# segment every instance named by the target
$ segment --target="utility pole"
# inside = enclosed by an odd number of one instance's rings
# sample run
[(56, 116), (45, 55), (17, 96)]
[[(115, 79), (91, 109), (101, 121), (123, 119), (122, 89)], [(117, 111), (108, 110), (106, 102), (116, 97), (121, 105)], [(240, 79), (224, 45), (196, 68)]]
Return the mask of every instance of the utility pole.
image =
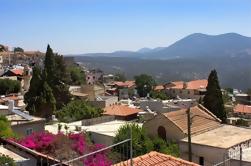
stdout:
[(133, 162), (132, 157), (133, 159), (133, 153), (132, 140), (132, 124), (130, 127), (130, 166), (133, 166)]
[(189, 157), (189, 161), (192, 162), (192, 153), (191, 138), (191, 123), (190, 110), (190, 106), (187, 110), (187, 121), (188, 135), (188, 151), (189, 155), (188, 153)]
[(242, 166), (242, 145), (240, 145), (240, 166)]

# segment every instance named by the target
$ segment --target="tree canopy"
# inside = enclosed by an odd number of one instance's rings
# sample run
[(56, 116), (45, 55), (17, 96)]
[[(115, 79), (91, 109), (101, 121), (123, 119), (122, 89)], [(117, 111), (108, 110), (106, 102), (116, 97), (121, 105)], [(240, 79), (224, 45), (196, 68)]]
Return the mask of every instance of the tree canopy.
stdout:
[(99, 108), (96, 108), (92, 106), (86, 102), (81, 100), (76, 100), (69, 102), (67, 105), (57, 112), (57, 114), (56, 114), (58, 119), (63, 122), (70, 122), (85, 119), (93, 118), (101, 116), (103, 112), (103, 110)]
[(115, 81), (120, 81), (125, 82), (126, 81), (126, 77), (124, 73), (116, 73), (115, 75), (115, 79), (114, 77)]
[(16, 80), (4, 79), (0, 79), (0, 93), (1, 95), (5, 95), (11, 93), (17, 93), (21, 90), (21, 86), (20, 82)]
[(68, 84), (73, 85), (80, 85), (85, 83), (86, 81), (85, 74), (81, 69), (79, 66), (72, 65), (67, 67), (67, 71), (69, 74), (70, 78), (68, 80)]
[(137, 91), (140, 97), (146, 97), (153, 89), (156, 84), (155, 80), (152, 77), (152, 76), (144, 74), (140, 74), (142, 75), (135, 76), (135, 82)]
[(7, 138), (15, 137), (14, 136), (14, 134), (12, 130), (9, 122), (5, 116), (1, 115), (0, 118), (0, 137)]
[[(153, 145), (152, 141), (148, 138), (144, 129), (138, 125), (136, 124), (126, 124), (119, 128), (119, 129), (114, 139), (114, 143), (117, 143), (130, 138), (130, 130), (132, 130), (132, 134), (133, 142), (132, 140), (133, 152), (133, 157), (134, 157), (145, 154), (146, 153), (152, 150), (153, 150)], [(123, 156), (127, 159), (128, 159), (130, 152), (130, 148), (129, 144), (125, 144), (127, 145), (123, 145), (117, 146), (113, 149), (117, 152), (121, 153), (121, 149), (124, 148), (124, 150), (122, 153)]]
[(209, 110), (215, 115), (222, 120), (223, 123), (225, 123), (227, 118), (226, 111), (225, 111), (223, 99), (221, 89), (219, 83), (217, 74), (216, 70), (212, 70), (208, 78), (208, 84), (206, 89), (207, 89), (206, 93), (203, 100), (204, 102), (204, 106)]
[(14, 52), (24, 52), (24, 49), (20, 47), (15, 47), (14, 50)]
[[(114, 139), (114, 143), (117, 143), (130, 138), (130, 131), (132, 131), (132, 135), (133, 157), (136, 157), (147, 153), (154, 150), (163, 153), (168, 154), (179, 157), (179, 150), (178, 145), (172, 142), (167, 142), (164, 140), (158, 137), (151, 139), (147, 136), (145, 129), (141, 127), (137, 124), (126, 124), (122, 126), (121, 126), (118, 131)], [(131, 156), (129, 156), (130, 152), (130, 145), (128, 144), (121, 144), (121, 145), (114, 147), (113, 151), (118, 153), (122, 155), (124, 157), (123, 158), (127, 159)]]
[(66, 81), (67, 75), (65, 64), (62, 56), (53, 53), (53, 52), (49, 45), (48, 45), (45, 57), (43, 69), (37, 66), (33, 67), (33, 76), (31, 80), (29, 91), (25, 94), (24, 98), (27, 105), (26, 109), (31, 113), (42, 117), (49, 118), (55, 113), (56, 109), (60, 109), (70, 101), (70, 95), (68, 86), (64, 83)]
[(0, 165), (5, 166), (5, 165), (8, 166), (16, 166), (16, 165), (13, 159), (9, 157), (6, 155), (1, 155), (0, 158)]

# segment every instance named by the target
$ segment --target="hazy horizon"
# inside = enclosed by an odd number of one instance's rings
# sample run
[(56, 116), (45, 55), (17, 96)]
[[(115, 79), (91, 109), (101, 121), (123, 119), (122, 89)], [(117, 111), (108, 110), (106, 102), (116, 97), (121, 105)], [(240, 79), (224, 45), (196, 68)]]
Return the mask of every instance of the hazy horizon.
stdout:
[(195, 0), (188, 1), (184, 0), (170, 0), (166, 1), (162, 0), (141, 0), (137, 1), (129, 0), (120, 0), (122, 1), (110, 0), (105, 1), (99, 0), (87, 0), (83, 1), (77, 0), (72, 1), (66, 0), (40, 0), (36, 1), (26, 0), (22, 1), (16, 0), (0, 0), (1, 4), (1, 18), (5, 23), (0, 28), (0, 34), (1, 38), (0, 43), (14, 47), (18, 46), (28, 50), (36, 50), (45, 51), (47, 44), (50, 44), (54, 51), (63, 54), (76, 54), (100, 52), (112, 52), (120, 50), (133, 51), (146, 47), (151, 48), (168, 46), (188, 35), (195, 33), (202, 33), (211, 35), (215, 35), (234, 32), (246, 36), (251, 36), (251, 19), (251, 1), (245, 0), (207, 0), (203, 1)]

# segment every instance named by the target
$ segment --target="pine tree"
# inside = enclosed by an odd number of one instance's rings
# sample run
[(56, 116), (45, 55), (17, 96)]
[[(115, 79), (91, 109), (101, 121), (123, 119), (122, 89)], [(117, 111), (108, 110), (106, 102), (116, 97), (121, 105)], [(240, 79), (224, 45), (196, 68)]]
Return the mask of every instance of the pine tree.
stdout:
[(209, 110), (215, 115), (222, 120), (223, 123), (225, 123), (227, 118), (226, 112), (224, 106), (221, 89), (219, 83), (217, 74), (216, 70), (212, 70), (208, 78), (208, 84), (206, 90), (207, 88), (207, 91), (203, 100), (204, 102), (204, 106)]

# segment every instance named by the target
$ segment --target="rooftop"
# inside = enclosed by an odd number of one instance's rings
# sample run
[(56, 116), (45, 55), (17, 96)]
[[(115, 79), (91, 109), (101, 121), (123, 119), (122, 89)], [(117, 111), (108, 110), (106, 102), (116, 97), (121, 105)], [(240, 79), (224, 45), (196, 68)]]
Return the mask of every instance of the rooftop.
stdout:
[[(198, 135), (192, 136), (192, 143), (196, 144), (209, 146), (221, 148), (229, 148), (233, 146), (237, 145), (245, 141), (251, 140), (251, 129), (244, 128), (232, 126), (233, 125), (222, 125), (222, 126), (217, 128), (203, 133)], [(181, 141), (186, 142), (187, 142), (187, 138), (185, 138)]]
[[(198, 105), (190, 108), (191, 116), (190, 115), (192, 122), (191, 129), (191, 133), (193, 134), (197, 134), (203, 132), (219, 127), (221, 124), (220, 125), (220, 120), (216, 117), (209, 111), (207, 109), (200, 105)], [(183, 132), (187, 134), (187, 109), (181, 109), (181, 110), (164, 113), (163, 115), (166, 117), (176, 125)]]
[[(136, 166), (199, 166), (199, 165), (179, 158), (173, 157), (173, 156), (160, 153), (153, 151), (151, 151), (151, 152), (144, 155), (133, 158), (133, 165)], [(115, 164), (114, 166), (130, 166), (130, 160), (128, 160), (123, 162)]]
[(237, 104), (234, 108), (234, 113), (246, 113), (251, 114), (251, 105), (249, 105)]
[(113, 83), (115, 84), (113, 85), (116, 85), (120, 87), (125, 87), (129, 88), (134, 86), (135, 85), (135, 81), (127, 81), (123, 82), (121, 81), (117, 81)]
[(165, 85), (167, 88), (180, 89), (193, 89), (191, 90), (200, 89), (206, 89), (208, 81), (205, 79), (201, 79), (203, 80), (193, 80), (188, 82), (178, 81), (171, 82)]
[(110, 106), (104, 108), (104, 113), (102, 114), (108, 115), (123, 116), (127, 116), (131, 115), (136, 114), (139, 112), (143, 111), (143, 110), (135, 108), (132, 108), (125, 105), (116, 105), (118, 104)]
[(5, 155), (11, 158), (15, 161), (22, 161), (27, 160), (27, 159), (17, 154), (12, 151), (9, 151), (11, 150), (4, 148), (6, 147), (0, 146), (0, 156)]
[[(32, 120), (27, 120), (20, 116), (16, 114), (12, 114), (14, 115), (7, 115), (6, 118), (10, 121), (12, 126), (17, 125), (28, 123), (41, 121), (45, 121), (45, 119), (38, 117), (36, 117), (32, 116)], [(31, 116), (30, 114), (29, 116)]]

